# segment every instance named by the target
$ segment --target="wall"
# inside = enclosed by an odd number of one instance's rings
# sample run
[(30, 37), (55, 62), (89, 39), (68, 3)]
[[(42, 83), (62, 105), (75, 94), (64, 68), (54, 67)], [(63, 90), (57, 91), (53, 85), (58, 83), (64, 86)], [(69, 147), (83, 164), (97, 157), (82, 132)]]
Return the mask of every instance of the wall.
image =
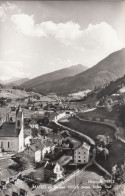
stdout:
[(26, 137), (25, 140), (25, 146), (29, 146), (30, 144), (30, 139), (33, 137), (30, 135)]
[(37, 150), (35, 153), (35, 162), (40, 162), (41, 160), (41, 150)]
[(19, 136), (19, 152), (23, 151), (24, 149), (24, 121), (23, 114), (22, 112), (21, 124), (21, 128)]
[[(3, 147), (4, 151), (11, 152), (18, 152), (18, 145), (19, 147), (18, 137), (0, 137), (0, 148), (1, 146), (1, 142), (3, 142)], [(8, 145), (8, 141), (9, 143), (9, 148)]]
[(24, 149), (24, 133), (23, 126), (21, 130), (20, 129), (19, 140), (19, 152), (23, 151)]
[(29, 146), (28, 149), (27, 147), (24, 151), (24, 154), (29, 156), (30, 158), (30, 160), (31, 158), (34, 163), (35, 159), (35, 153), (32, 149), (31, 150)]
[[(75, 150), (74, 153), (74, 162), (77, 163), (87, 163), (89, 160), (89, 150), (88, 150), (84, 148), (82, 150), (82, 145), (81, 147)], [(78, 161), (79, 160), (81, 161)]]

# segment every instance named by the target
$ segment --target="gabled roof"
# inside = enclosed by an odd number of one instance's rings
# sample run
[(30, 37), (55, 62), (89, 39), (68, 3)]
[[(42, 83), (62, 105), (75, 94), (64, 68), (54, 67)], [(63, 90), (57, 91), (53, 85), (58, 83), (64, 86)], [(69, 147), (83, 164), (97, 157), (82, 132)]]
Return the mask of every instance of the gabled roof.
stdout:
[(90, 145), (85, 142), (81, 145), (81, 146), (75, 149), (75, 151), (79, 149), (83, 148), (87, 150), (90, 150)]
[(39, 150), (45, 149), (43, 148), (45, 147), (41, 142), (37, 142), (37, 143), (31, 145), (27, 148), (30, 148), (35, 152)]
[(53, 133), (51, 133), (47, 135), (48, 138), (55, 139), (61, 139), (61, 136), (55, 133), (56, 134)]
[(20, 130), (17, 130), (15, 127), (15, 123), (11, 122), (13, 123), (5, 122), (4, 122), (2, 127), (0, 129), (0, 137), (18, 137), (20, 132)]
[(85, 141), (82, 146), (88, 150), (90, 149), (90, 145), (88, 145)]
[(54, 143), (48, 139), (46, 139), (42, 141), (42, 144), (46, 147), (50, 147), (54, 146)]
[(71, 135), (65, 131), (63, 131), (60, 135), (64, 138), (69, 137)]

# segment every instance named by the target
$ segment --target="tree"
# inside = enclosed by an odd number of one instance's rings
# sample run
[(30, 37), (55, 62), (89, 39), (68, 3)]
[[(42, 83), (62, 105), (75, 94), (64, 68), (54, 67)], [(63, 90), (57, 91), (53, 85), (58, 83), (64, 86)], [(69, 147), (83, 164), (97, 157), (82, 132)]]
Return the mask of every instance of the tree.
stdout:
[(105, 147), (109, 148), (111, 146), (112, 140), (109, 136), (102, 135), (98, 135), (96, 138), (96, 145), (99, 146)]

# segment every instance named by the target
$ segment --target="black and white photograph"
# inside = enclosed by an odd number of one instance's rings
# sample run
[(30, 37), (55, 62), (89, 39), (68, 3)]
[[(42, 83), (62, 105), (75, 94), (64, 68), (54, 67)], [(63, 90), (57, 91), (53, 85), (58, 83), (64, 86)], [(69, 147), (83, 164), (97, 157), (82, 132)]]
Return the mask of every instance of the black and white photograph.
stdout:
[(0, 0), (0, 196), (125, 196), (125, 0), (120, 0), (54, 0)]

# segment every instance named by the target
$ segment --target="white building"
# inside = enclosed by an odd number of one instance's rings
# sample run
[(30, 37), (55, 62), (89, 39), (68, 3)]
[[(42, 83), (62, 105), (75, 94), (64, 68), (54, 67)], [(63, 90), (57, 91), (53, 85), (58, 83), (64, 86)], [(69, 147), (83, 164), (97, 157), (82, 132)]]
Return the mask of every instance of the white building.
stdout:
[(37, 140), (36, 142), (29, 146), (27, 146), (27, 147), (24, 152), (24, 153), (30, 157), (33, 161), (38, 162), (39, 162), (44, 159), (45, 155), (49, 153), (54, 151), (55, 145), (49, 140), (42, 140), (44, 141)]
[(83, 145), (78, 148), (74, 150), (74, 163), (82, 163), (83, 164), (88, 162), (89, 160), (90, 150), (90, 146), (86, 143), (84, 141)]
[(1, 151), (8, 152), (19, 152), (24, 150), (24, 123), (23, 112), (21, 107), (18, 107), (18, 108), (16, 112), (16, 117), (15, 122), (4, 122), (3, 124), (0, 128), (0, 145)]
[(63, 166), (62, 168), (58, 162), (54, 163), (56, 164), (50, 163), (47, 162), (45, 166), (44, 174), (45, 176), (45, 180), (47, 180), (51, 179), (55, 181), (57, 181), (64, 178), (64, 171)]

